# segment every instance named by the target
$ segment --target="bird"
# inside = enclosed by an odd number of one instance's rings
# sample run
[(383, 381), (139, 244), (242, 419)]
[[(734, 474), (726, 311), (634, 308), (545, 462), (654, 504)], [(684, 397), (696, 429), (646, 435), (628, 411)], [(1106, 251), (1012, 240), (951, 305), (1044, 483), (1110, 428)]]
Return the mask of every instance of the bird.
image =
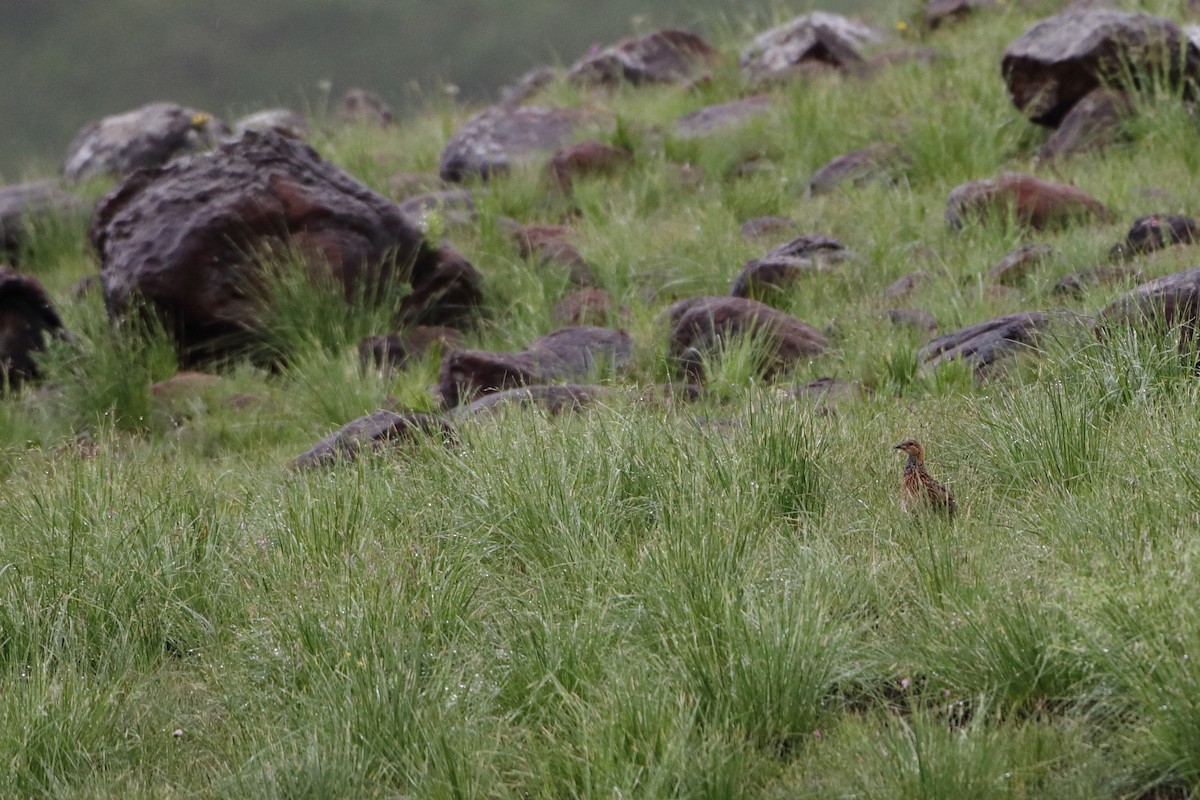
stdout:
[(907, 459), (904, 467), (901, 504), (906, 512), (915, 513), (923, 509), (928, 509), (952, 519), (957, 511), (957, 504), (953, 493), (944, 485), (935, 480), (925, 468), (925, 456), (924, 447), (915, 439), (907, 439), (896, 445), (894, 449), (901, 450), (907, 454)]

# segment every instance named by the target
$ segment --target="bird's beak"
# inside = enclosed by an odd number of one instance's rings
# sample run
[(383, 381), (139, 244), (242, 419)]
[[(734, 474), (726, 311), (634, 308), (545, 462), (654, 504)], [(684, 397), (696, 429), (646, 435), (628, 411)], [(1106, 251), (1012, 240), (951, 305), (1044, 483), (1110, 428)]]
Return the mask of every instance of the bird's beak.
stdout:
[(893, 447), (895, 448), (892, 449), (901, 449), (903, 445), (899, 444)]

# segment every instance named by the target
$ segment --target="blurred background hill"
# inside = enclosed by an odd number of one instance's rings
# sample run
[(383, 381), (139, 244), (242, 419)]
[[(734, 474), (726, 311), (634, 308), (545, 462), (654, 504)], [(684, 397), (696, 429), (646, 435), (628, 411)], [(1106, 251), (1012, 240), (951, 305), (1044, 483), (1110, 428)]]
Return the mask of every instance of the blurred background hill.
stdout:
[[(5, 0), (0, 28), (0, 51), (5, 57), (4, 81), (0, 81), (0, 182), (56, 172), (71, 138), (87, 122), (153, 101), (166, 100), (213, 112), (228, 119), (269, 106), (288, 106), (305, 113), (320, 112), (352, 85), (374, 91), (400, 113), (422, 106), (447, 85), (458, 87), (460, 100), (484, 100), (494, 97), (499, 88), (534, 66), (572, 63), (591, 46), (665, 26), (685, 27), (720, 41), (725, 33), (750, 35), (755, 25), (804, 13), (811, 5), (770, 0), (343, 0), (284, 0), (272, 3), (248, 3), (243, 0), (114, 0), (93, 4), (67, 0)], [(859, 11), (871, 0), (837, 0), (821, 8), (846, 13)]]

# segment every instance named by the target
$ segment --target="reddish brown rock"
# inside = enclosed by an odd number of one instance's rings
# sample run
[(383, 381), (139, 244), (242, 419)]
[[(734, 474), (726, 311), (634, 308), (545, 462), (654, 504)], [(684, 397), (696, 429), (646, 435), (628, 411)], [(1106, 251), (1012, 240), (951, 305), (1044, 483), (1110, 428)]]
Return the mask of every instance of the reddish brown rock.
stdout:
[(750, 335), (759, 337), (764, 347), (764, 360), (761, 366), (761, 375), (766, 379), (799, 365), (803, 361), (820, 354), (828, 347), (828, 340), (818, 331), (802, 321), (754, 300), (732, 297), (698, 297), (680, 301), (667, 309), (666, 314), (672, 324), (669, 339), (669, 354), (680, 364), (682, 372), (698, 382), (703, 378), (703, 355), (734, 338)]
[(632, 162), (633, 154), (627, 149), (610, 145), (595, 141), (584, 141), (559, 150), (551, 158), (546, 167), (546, 174), (553, 185), (563, 192), (569, 192), (576, 178), (615, 174)]
[(790, 22), (767, 31), (757, 36), (741, 54), (740, 63), (744, 72), (754, 81), (769, 81), (793, 76), (807, 64), (813, 63), (836, 69), (854, 68), (864, 61), (859, 48), (882, 41), (882, 36), (871, 27), (838, 15), (820, 11), (796, 17)]
[(636, 85), (651, 83), (683, 83), (694, 77), (697, 71), (715, 62), (720, 54), (700, 37), (684, 31), (667, 29), (650, 33), (640, 37), (627, 39), (588, 55), (572, 66), (568, 73), (568, 79), (581, 84), (616, 85), (624, 82)]
[(1040, 335), (1048, 328), (1051, 320), (1050, 315), (1044, 312), (1025, 312), (997, 318), (963, 328), (934, 339), (920, 351), (919, 358), (924, 368), (934, 368), (946, 362), (960, 359), (971, 365), (979, 377), (985, 376), (1002, 360), (1018, 352), (1035, 348)]
[(1175, 245), (1188, 245), (1200, 240), (1200, 228), (1195, 220), (1185, 216), (1165, 214), (1152, 214), (1136, 218), (1124, 241), (1117, 244), (1110, 250), (1110, 257), (1114, 259), (1124, 259), (1148, 253)]
[(805, 235), (794, 239), (773, 249), (762, 257), (747, 262), (734, 279), (730, 294), (735, 297), (750, 297), (761, 300), (767, 299), (787, 289), (804, 276), (819, 272), (829, 272), (833, 265), (853, 256), (839, 241), (819, 235)]
[(607, 323), (612, 313), (612, 302), (608, 293), (600, 288), (589, 288), (572, 293), (556, 304), (553, 310), (553, 316), (556, 323), (564, 326), (603, 325)]
[(497, 105), (472, 118), (450, 138), (442, 152), (439, 168), (439, 175), (447, 181), (460, 182), (472, 177), (484, 179), (507, 172), (515, 165), (529, 163), (568, 144), (577, 129), (589, 116), (581, 110), (548, 107)]
[(1003, 56), (1001, 68), (1014, 105), (1035, 123), (1056, 127), (1079, 101), (1099, 86), (1131, 88), (1129, 84), (1161, 79), (1172, 85), (1200, 74), (1200, 52), (1173, 22), (1141, 13), (1131, 13), (1109, 9), (1069, 10), (1038, 22), (1008, 46)]
[(1018, 224), (1039, 230), (1064, 225), (1078, 221), (1111, 221), (1112, 215), (1108, 209), (1085, 192), (1073, 186), (1051, 183), (1027, 174), (1005, 173), (997, 179), (972, 181), (955, 188), (948, 197), (945, 218), (952, 228), (959, 229), (972, 219), (985, 219), (997, 214), (1003, 215), (1011, 213)]
[(454, 441), (455, 435), (452, 427), (444, 418), (420, 413), (397, 413), (385, 410), (379, 410), (353, 421), (318, 442), (309, 450), (291, 461), (292, 469), (301, 470), (331, 466), (341, 462), (353, 461), (364, 451), (379, 451), (386, 447), (396, 447), (423, 439), (440, 441), (444, 443)]
[(466, 350), (456, 350), (444, 355), (439, 376), (439, 393), (446, 408), (453, 408), (483, 394), (521, 386), (550, 383), (562, 380), (582, 377), (605, 365), (620, 369), (627, 363), (632, 353), (632, 341), (625, 331), (587, 326), (577, 326), (558, 330), (540, 338), (524, 350), (513, 353)]
[(144, 302), (165, 321), (185, 359), (231, 354), (262, 341), (266, 284), (262, 255), (295, 251), (303, 258), (278, 261), (277, 269), (306, 269), (319, 280), (322, 273), (344, 287), (347, 297), (376, 294), (406, 281), (413, 288), (400, 306), (407, 322), (445, 323), (467, 319), (480, 300), (478, 272), (450, 247), (429, 247), (418, 230), (392, 203), (318, 157), (308, 145), (276, 135), (249, 133), (211, 153), (130, 175), (101, 201), (92, 223), (91, 240), (99, 256), (106, 305), (112, 315), (122, 315), (136, 302)]
[(876, 143), (835, 158), (816, 170), (810, 180), (807, 191), (810, 196), (831, 191), (841, 185), (848, 183), (857, 187), (872, 180), (887, 178), (890, 173), (905, 163), (905, 159), (896, 146), (884, 143)]
[(987, 277), (990, 282), (1006, 285), (1013, 285), (1022, 281), (1030, 270), (1044, 263), (1053, 252), (1050, 246), (1042, 244), (1027, 244), (1019, 247), (1009, 253), (988, 270)]
[(1064, 158), (1083, 152), (1100, 149), (1120, 139), (1123, 134), (1123, 122), (1132, 112), (1132, 106), (1126, 93), (1104, 88), (1097, 88), (1076, 103), (1064, 117), (1058, 127), (1050, 136), (1039, 151), (1038, 158), (1044, 161)]
[(770, 95), (757, 95), (739, 99), (716, 105), (709, 106), (684, 115), (677, 119), (675, 125), (677, 135), (684, 139), (701, 137), (740, 126), (749, 120), (763, 115), (770, 111), (773, 101)]
[(394, 121), (394, 113), (388, 104), (375, 94), (360, 88), (351, 88), (346, 91), (339, 102), (336, 113), (337, 118), (341, 123), (373, 125), (380, 127), (386, 127)]
[(40, 282), (31, 276), (19, 274), (0, 264), (0, 393), (9, 388), (17, 388), (23, 383), (36, 380), (41, 377), (37, 362), (37, 354), (43, 351), (50, 337), (68, 337), (63, 323)]
[(227, 128), (210, 114), (170, 103), (154, 103), (119, 115), (107, 117), (82, 128), (69, 145), (64, 165), (64, 177), (71, 181), (81, 181), (102, 175), (125, 175), (137, 169), (159, 167), (179, 155), (212, 148)]

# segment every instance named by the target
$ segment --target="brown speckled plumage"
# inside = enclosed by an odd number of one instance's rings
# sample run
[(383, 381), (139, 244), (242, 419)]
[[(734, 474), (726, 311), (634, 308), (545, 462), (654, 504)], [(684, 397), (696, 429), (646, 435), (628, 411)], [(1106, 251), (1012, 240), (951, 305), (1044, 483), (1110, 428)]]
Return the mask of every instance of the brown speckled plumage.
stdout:
[(956, 501), (953, 494), (947, 487), (933, 479), (926, 469), (924, 449), (920, 443), (909, 438), (894, 447), (907, 453), (903, 476), (902, 506), (906, 512), (913, 513), (926, 509), (942, 514), (949, 518), (953, 518), (957, 509)]

